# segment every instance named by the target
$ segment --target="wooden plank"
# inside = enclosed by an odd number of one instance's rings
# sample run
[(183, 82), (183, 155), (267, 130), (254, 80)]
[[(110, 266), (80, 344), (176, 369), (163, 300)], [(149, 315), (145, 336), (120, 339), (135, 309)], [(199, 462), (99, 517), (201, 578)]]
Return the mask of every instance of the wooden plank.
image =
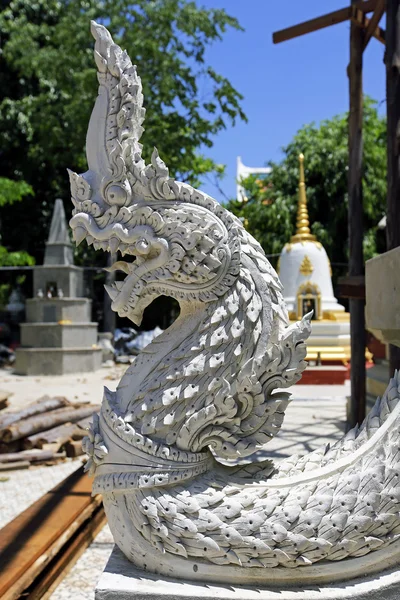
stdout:
[(79, 531), (84, 523), (91, 519), (94, 512), (99, 508), (100, 502), (97, 496), (91, 505), (87, 506), (72, 523), (56, 540), (31, 566), (23, 575), (1, 598), (1, 600), (19, 600), (24, 597), (27, 590), (34, 586), (36, 581), (40, 581), (42, 575), (45, 576), (47, 568), (60, 557), (77, 531)]
[(29, 461), (15, 461), (17, 462), (0, 463), (0, 472), (14, 470), (26, 469), (30, 468), (31, 464)]
[(375, 7), (374, 12), (367, 25), (364, 38), (363, 48), (364, 52), (371, 38), (375, 33), (385, 10), (385, 0), (377, 0), (377, 3)]
[(75, 458), (84, 454), (83, 448), (82, 445), (82, 440), (69, 440), (65, 445), (65, 451), (67, 456), (73, 458)]
[(0, 454), (0, 465), (3, 463), (11, 463), (21, 461), (37, 462), (50, 461), (56, 459), (66, 458), (66, 453), (56, 453), (51, 450), (47, 450), (37, 449), (39, 450), (28, 451), (24, 451), (13, 453), (8, 453)]
[(15, 411), (0, 415), (0, 425), (2, 428), (6, 426), (39, 414), (47, 413), (46, 412), (70, 406), (70, 402), (64, 397), (58, 397), (50, 398), (49, 396), (45, 396), (21, 409)]
[[(356, 25), (366, 31), (370, 25), (370, 19), (367, 18), (363, 12), (356, 8), (353, 8), (353, 12), (351, 16), (351, 21)], [(376, 38), (379, 42), (380, 41), (384, 46), (386, 42), (386, 35), (385, 30), (378, 26), (373, 28), (372, 37)]]
[(347, 7), (310, 20), (273, 33), (273, 43), (276, 44), (293, 39), (300, 36), (337, 24), (345, 21), (351, 19), (351, 9)]
[(347, 276), (338, 278), (337, 292), (338, 296), (342, 298), (354, 298), (362, 300), (365, 300), (366, 295), (365, 288), (365, 278), (364, 274), (359, 276)]
[[(400, 45), (400, 0), (387, 0), (387, 45), (385, 59), (386, 72), (387, 124), (387, 204), (386, 208), (387, 220), (386, 233), (387, 251), (400, 246), (400, 69), (398, 49)], [(400, 369), (400, 348), (390, 345), (389, 352), (390, 374), (393, 375), (395, 369)]]
[(71, 538), (61, 552), (59, 552), (40, 575), (24, 593), (25, 600), (44, 600), (50, 596), (57, 586), (65, 577), (79, 558), (98, 534), (106, 522), (106, 517), (102, 506), (97, 508), (88, 521), (87, 520)]
[[(310, 33), (345, 21), (350, 19), (352, 15), (352, 11), (351, 7), (346, 7), (307, 21), (273, 33), (273, 43), (277, 44)], [(377, 0), (368, 0), (363, 2), (355, 2), (356, 6), (363, 12), (369, 12), (374, 10)]]
[[(352, 21), (350, 28), (350, 62), (348, 70), (350, 103), (349, 110), (349, 135), (348, 208), (349, 264), (349, 277), (364, 275), (363, 244), (363, 208), (362, 185), (362, 158), (363, 138), (362, 131), (363, 97), (362, 73), (364, 31)], [(365, 348), (366, 344), (364, 310), (364, 300), (351, 298), (349, 302), (351, 346), (351, 391), (349, 417), (349, 424), (352, 428), (357, 422), (361, 423), (365, 415), (365, 383), (366, 379), (365, 358)], [(357, 4), (352, 0), (352, 8)]]
[(0, 428), (0, 440), (8, 443), (17, 440), (36, 434), (36, 433), (51, 429), (59, 425), (69, 422), (76, 422), (90, 416), (99, 410), (99, 405), (92, 405), (78, 406), (65, 408), (61, 408), (38, 415), (33, 416)]
[(100, 502), (99, 496), (91, 498), (91, 482), (81, 467), (22, 513), (0, 531), (0, 599), (5, 600), (11, 600), (18, 597), (15, 586), (20, 590), (29, 585), (38, 571), (42, 570), (52, 556), (47, 561), (43, 558), (55, 544), (64, 544), (63, 534), (73, 526), (79, 525), (86, 510), (89, 515)]
[(2, 454), (12, 452), (17, 452), (22, 449), (21, 448), (21, 441), (18, 440), (9, 444), (3, 443), (5, 442), (0, 442), (0, 454)]
[[(23, 439), (21, 442), (23, 449), (41, 448), (45, 445), (50, 444), (60, 447), (69, 440), (80, 440), (87, 435), (87, 431), (93, 419), (92, 415), (74, 423), (66, 423), (45, 431), (43, 431)], [(0, 454), (2, 450), (1, 441), (0, 443)]]
[[(73, 423), (64, 423), (46, 431), (42, 431), (24, 439), (22, 443), (24, 449), (29, 450), (35, 448), (42, 448), (46, 444), (55, 444), (59, 448), (77, 433), (81, 431), (77, 424)], [(81, 436), (85, 435), (84, 431)], [(1, 460), (1, 454), (0, 456), (0, 462)]]

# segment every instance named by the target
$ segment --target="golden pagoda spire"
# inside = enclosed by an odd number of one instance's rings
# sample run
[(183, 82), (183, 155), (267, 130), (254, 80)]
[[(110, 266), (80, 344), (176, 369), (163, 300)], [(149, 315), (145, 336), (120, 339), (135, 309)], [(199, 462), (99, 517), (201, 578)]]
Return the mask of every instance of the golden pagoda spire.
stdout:
[(309, 219), (307, 207), (307, 202), (305, 186), (304, 165), (304, 154), (299, 154), (299, 185), (298, 204), (296, 228), (296, 234), (291, 237), (291, 243), (310, 241), (315, 242), (316, 240), (316, 236), (311, 234), (309, 226)]

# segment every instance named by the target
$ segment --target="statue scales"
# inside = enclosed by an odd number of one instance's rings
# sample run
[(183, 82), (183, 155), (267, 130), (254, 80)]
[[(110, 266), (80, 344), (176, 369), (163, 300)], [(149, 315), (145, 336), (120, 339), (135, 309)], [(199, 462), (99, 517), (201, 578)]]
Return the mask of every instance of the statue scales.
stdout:
[[(342, 440), (303, 457), (292, 457), (276, 466), (269, 461), (253, 464), (250, 456), (279, 431), (290, 395), (282, 390), (298, 381), (305, 366), (305, 341), (310, 333), (310, 315), (305, 315), (300, 322), (289, 324), (279, 279), (256, 241), (245, 230), (240, 222), (206, 194), (173, 180), (155, 149), (149, 166), (142, 160), (139, 140), (145, 115), (140, 79), (127, 54), (116, 45), (103, 25), (92, 24), (100, 88), (89, 126), (87, 149), (89, 169), (84, 175), (70, 174), (74, 213), (70, 223), (77, 243), (85, 239), (99, 249), (117, 251), (131, 260), (118, 260), (111, 268), (125, 272), (126, 278), (109, 289), (113, 310), (139, 324), (144, 309), (157, 295), (168, 294), (179, 300), (181, 312), (176, 322), (146, 348), (124, 375), (115, 394), (106, 389), (99, 419), (95, 419), (84, 446), (89, 458), (87, 467), (94, 476), (93, 492), (101, 492), (110, 527), (119, 548), (142, 572), (206, 583), (269, 586), (320, 584), (383, 570), (399, 562), (400, 506), (398, 426), (400, 378), (396, 376), (361, 426), (349, 432)], [(247, 464), (231, 467), (222, 464), (224, 459), (247, 458)]]

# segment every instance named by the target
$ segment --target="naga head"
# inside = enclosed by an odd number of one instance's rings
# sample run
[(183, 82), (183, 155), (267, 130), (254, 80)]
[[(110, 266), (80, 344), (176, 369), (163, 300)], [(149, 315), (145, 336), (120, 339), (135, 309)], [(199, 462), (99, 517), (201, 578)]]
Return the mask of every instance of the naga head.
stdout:
[(238, 230), (241, 226), (240, 222), (211, 198), (188, 185), (171, 179), (167, 168), (154, 148), (150, 164), (146, 165), (141, 155), (142, 147), (139, 141), (145, 116), (141, 81), (129, 57), (113, 41), (108, 31), (102, 26), (92, 22), (92, 32), (96, 40), (94, 53), (98, 70), (99, 92), (92, 114), (87, 135), (87, 151), (88, 171), (81, 175), (69, 171), (74, 210), (70, 225), (77, 245), (84, 240), (96, 249), (121, 254), (121, 260), (117, 260), (109, 269), (124, 272), (125, 279), (105, 287), (112, 300), (112, 307), (120, 316), (129, 317), (137, 326), (141, 322), (144, 309), (159, 295), (174, 296), (180, 303), (209, 302), (224, 294), (234, 282), (239, 273), (240, 245)]

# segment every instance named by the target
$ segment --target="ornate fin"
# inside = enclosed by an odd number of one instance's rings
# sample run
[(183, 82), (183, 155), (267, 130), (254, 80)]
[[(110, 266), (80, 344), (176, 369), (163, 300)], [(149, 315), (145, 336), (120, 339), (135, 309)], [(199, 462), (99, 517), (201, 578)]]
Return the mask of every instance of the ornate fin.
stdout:
[[(162, 199), (175, 197), (167, 168), (154, 148), (150, 166), (146, 165), (142, 157), (142, 145), (138, 142), (144, 130), (142, 126), (145, 118), (141, 80), (127, 53), (114, 43), (112, 37), (105, 27), (92, 21), (91, 30), (96, 41), (94, 53), (96, 64), (98, 69), (99, 93), (90, 121), (87, 139), (87, 157), (90, 171), (94, 173), (94, 179), (100, 184), (101, 194), (108, 205), (126, 206), (137, 199)], [(104, 129), (99, 128), (99, 123), (104, 123)]]
[[(114, 43), (110, 34), (105, 27), (92, 21), (91, 30), (96, 41), (94, 55), (98, 70), (99, 92), (89, 125), (87, 140), (87, 157), (90, 171), (95, 172), (95, 177), (100, 184), (103, 198), (107, 204), (121, 206), (131, 204), (133, 178), (142, 172), (145, 167), (141, 154), (142, 147), (139, 140), (143, 132), (142, 124), (145, 117), (141, 80), (127, 53)], [(98, 126), (104, 123), (104, 129)]]

